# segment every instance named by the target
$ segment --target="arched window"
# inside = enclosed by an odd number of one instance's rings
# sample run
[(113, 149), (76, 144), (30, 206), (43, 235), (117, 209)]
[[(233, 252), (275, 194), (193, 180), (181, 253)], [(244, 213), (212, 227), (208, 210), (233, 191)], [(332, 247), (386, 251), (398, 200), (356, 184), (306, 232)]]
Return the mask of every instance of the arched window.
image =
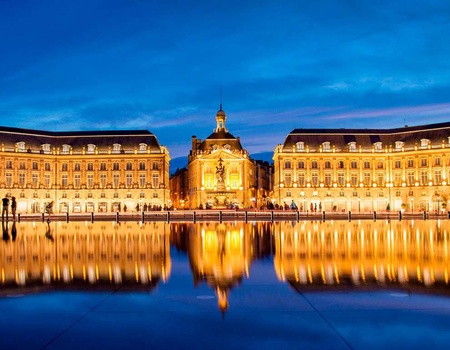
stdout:
[(70, 145), (66, 144), (63, 144), (62, 147), (61, 153), (64, 154), (69, 154), (70, 150)]
[(287, 160), (286, 162), (285, 160), (285, 164), (284, 168), (286, 169), (290, 169), (291, 167), (291, 161)]
[(87, 147), (87, 153), (89, 154), (93, 154), (95, 151), (96, 146), (93, 144), (88, 144)]
[(147, 149), (147, 144), (143, 143), (140, 143), (139, 146), (139, 153), (146, 153)]

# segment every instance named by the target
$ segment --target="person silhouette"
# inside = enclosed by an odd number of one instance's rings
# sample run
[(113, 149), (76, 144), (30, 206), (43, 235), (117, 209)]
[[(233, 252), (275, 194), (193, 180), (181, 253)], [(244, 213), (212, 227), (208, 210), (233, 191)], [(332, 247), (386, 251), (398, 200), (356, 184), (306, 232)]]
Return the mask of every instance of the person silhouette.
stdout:
[(13, 218), (14, 222), (16, 219), (16, 214), (17, 204), (16, 199), (13, 195), (13, 197), (11, 197), (11, 211)]
[(10, 236), (9, 238), (8, 226), (8, 222), (6, 221), (2, 221), (2, 227), (3, 239), (5, 242), (9, 241)]
[(2, 213), (2, 220), (4, 220), (5, 219), (5, 215), (6, 213), (6, 220), (8, 220), (9, 203), (9, 199), (5, 196), (2, 200), (2, 206), (3, 204)]
[(47, 222), (47, 229), (45, 235), (45, 237), (49, 239), (49, 240), (53, 242), (54, 240), (54, 238), (51, 232), (51, 229), (49, 219)]
[(11, 231), (12, 241), (15, 241), (17, 236), (16, 220), (15, 222), (14, 220), (11, 228)]

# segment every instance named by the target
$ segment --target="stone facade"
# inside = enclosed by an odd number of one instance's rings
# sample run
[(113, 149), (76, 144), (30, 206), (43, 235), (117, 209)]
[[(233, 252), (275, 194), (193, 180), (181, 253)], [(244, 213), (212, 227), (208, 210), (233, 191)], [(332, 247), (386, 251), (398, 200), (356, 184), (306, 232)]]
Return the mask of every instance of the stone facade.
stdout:
[(301, 211), (365, 212), (394, 210), (443, 212), (447, 210), (449, 199), (448, 179), (450, 175), (450, 123), (442, 123), (428, 125), (390, 129), (294, 129), (286, 138), (284, 144), (277, 145), (274, 152), (274, 202), (279, 205), (290, 204), (293, 200)]

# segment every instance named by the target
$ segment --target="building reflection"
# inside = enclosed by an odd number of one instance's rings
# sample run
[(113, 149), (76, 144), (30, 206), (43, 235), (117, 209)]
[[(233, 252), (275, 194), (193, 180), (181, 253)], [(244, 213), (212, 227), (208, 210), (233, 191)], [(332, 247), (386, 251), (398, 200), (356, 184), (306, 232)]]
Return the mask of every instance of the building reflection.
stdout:
[[(192, 272), (194, 287), (204, 283), (216, 293), (219, 310), (223, 312), (229, 309), (230, 296), (234, 288), (242, 288), (242, 280), (251, 277), (251, 266), (257, 259), (264, 263), (265, 272), (275, 274), (282, 283), (288, 283), (298, 291), (311, 290), (335, 290), (341, 288), (392, 287), (417, 288), (426, 292), (448, 293), (449, 271), (449, 220), (393, 221), (368, 221), (353, 221), (249, 223), (239, 222), (168, 223), (65, 222), (2, 223), (3, 239), (0, 243), (0, 285), (5, 292), (18, 288), (24, 292), (28, 286), (36, 291), (37, 287), (62, 286), (85, 288), (124, 288), (148, 290), (169, 279), (171, 272), (170, 247), (186, 254)], [(185, 263), (186, 256), (176, 257)], [(180, 289), (182, 295), (186, 290)]]
[(449, 260), (448, 253), (448, 221), (399, 221), (377, 222), (367, 221), (359, 222), (331, 221), (329, 222), (303, 222), (294, 224), (282, 223), (275, 225), (274, 236), (275, 251), (274, 264), (278, 279), (289, 282), (296, 287), (312, 285), (319, 286), (344, 285), (383, 285), (388, 284), (433, 286), (448, 285)]
[(109, 287), (120, 285), (139, 285), (149, 287), (155, 286), (160, 280), (167, 281), (171, 271), (170, 248), (170, 236), (165, 223), (154, 223), (140, 224), (135, 222), (122, 224), (108, 222), (88, 223), (83, 222), (63, 223), (59, 222), (43, 223), (24, 223), (16, 224), (12, 222), (3, 222), (3, 233), (16, 230), (16, 242), (5, 240), (0, 245), (0, 253), (1, 285), (6, 286), (42, 286), (62, 283), (69, 285), (92, 285)]

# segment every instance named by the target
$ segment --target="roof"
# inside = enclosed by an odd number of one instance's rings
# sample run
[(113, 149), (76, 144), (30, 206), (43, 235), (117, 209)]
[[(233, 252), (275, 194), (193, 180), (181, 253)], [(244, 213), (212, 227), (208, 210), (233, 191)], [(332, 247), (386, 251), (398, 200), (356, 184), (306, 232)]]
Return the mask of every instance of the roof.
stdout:
[(356, 142), (357, 145), (366, 148), (370, 148), (375, 142), (382, 142), (383, 146), (388, 145), (394, 145), (396, 141), (404, 142), (406, 146), (413, 146), (420, 142), (421, 138), (430, 140), (432, 144), (441, 144), (444, 139), (447, 143), (450, 136), (450, 122), (446, 123), (440, 123), (410, 127), (406, 126), (402, 128), (384, 129), (295, 129), (287, 136), (283, 145), (284, 148), (291, 149), (298, 142), (303, 142), (312, 149), (319, 148), (322, 143), (327, 142), (339, 148), (345, 147), (351, 142)]
[(86, 146), (92, 144), (101, 149), (110, 147), (114, 144), (120, 144), (125, 149), (133, 149), (141, 143), (146, 144), (150, 149), (159, 150), (160, 145), (155, 135), (147, 130), (120, 130), (98, 131), (71, 131), (57, 132), (17, 128), (7, 127), (0, 126), (0, 142), (7, 147), (14, 147), (17, 142), (25, 142), (26, 146), (34, 151), (40, 149), (43, 144), (49, 144), (53, 147), (60, 147), (65, 144), (69, 145), (74, 149), (78, 149)]

